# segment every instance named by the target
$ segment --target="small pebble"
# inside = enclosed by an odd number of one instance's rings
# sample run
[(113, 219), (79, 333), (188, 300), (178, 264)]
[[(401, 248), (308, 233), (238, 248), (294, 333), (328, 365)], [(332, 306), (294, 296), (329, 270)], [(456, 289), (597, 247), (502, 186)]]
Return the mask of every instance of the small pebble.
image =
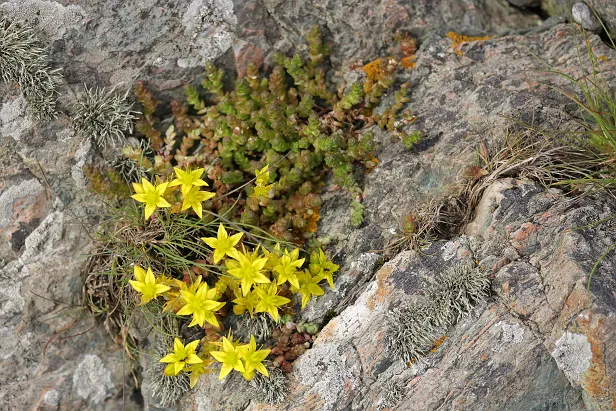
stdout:
[(585, 30), (597, 33), (601, 32), (603, 28), (599, 20), (591, 8), (583, 2), (577, 2), (572, 7), (572, 14), (574, 21), (581, 25)]

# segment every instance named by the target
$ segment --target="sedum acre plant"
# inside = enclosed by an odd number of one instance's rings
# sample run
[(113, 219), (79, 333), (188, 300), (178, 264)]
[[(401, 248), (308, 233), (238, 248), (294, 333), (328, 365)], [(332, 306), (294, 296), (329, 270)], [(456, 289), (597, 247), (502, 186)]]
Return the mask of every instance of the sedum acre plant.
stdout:
[[(117, 304), (124, 305), (124, 312), (129, 315), (136, 310), (155, 315), (149, 321), (159, 327), (162, 334), (174, 336), (173, 346), (159, 361), (167, 365), (163, 372), (168, 378), (188, 373), (191, 387), (195, 386), (200, 375), (215, 372), (219, 366), (221, 379), (233, 371), (240, 373), (248, 381), (256, 374), (269, 375), (265, 364), (272, 361), (270, 348), (258, 348), (254, 334), (247, 335), (245, 344), (232, 338), (232, 329), (245, 316), (266, 315), (271, 318), (270, 327), (277, 327), (284, 313), (287, 322), (293, 314), (294, 294), (303, 309), (312, 297), (324, 294), (323, 285), (328, 284), (333, 289), (333, 275), (339, 268), (319, 248), (309, 256), (297, 247), (280, 241), (262, 232), (259, 238), (229, 220), (206, 209), (204, 204), (215, 200), (215, 194), (201, 189), (208, 186), (202, 168), (193, 170), (176, 167), (173, 175), (166, 178), (156, 175), (153, 181), (143, 178), (141, 183), (133, 183), (132, 206), (131, 217), (123, 216), (105, 244), (107, 249), (92, 257), (103, 259), (106, 270), (99, 268), (98, 279), (106, 275), (122, 296)], [(91, 307), (109, 315), (94, 298), (96, 286), (86, 290), (91, 297)], [(257, 171), (257, 184), (266, 184), (268, 169), (267, 165)], [(184, 206), (192, 195), (191, 207)], [(164, 325), (168, 321), (178, 325), (170, 327)], [(199, 198), (194, 192), (204, 193)]]
[[(400, 63), (394, 58), (378, 59), (356, 70), (352, 84), (328, 74), (327, 58), (330, 47), (322, 41), (318, 27), (307, 34), (308, 55), (276, 56), (272, 67), (262, 74), (255, 65), (248, 65), (246, 76), (236, 79), (230, 90), (223, 86), (223, 71), (208, 63), (200, 87), (185, 87), (186, 102), (171, 102), (172, 119), (159, 119), (158, 100), (138, 81), (135, 94), (142, 107), (136, 125), (142, 142), (121, 149), (122, 156), (102, 168), (90, 167), (86, 171), (94, 190), (110, 199), (109, 215), (103, 220), (98, 243), (85, 268), (84, 294), (92, 311), (104, 318), (107, 328), (132, 358), (154, 340), (163, 342), (164, 354), (158, 344), (149, 354), (159, 378), (151, 378), (153, 389), (165, 404), (175, 401), (188, 383), (193, 388), (201, 375), (218, 372), (221, 379), (234, 372), (253, 382), (262, 397), (273, 403), (283, 399), (284, 375), (292, 370), (292, 362), (310, 348), (320, 328), (318, 323), (296, 323), (296, 313), (325, 292), (326, 285), (334, 289), (334, 275), (339, 269), (313, 239), (322, 203), (319, 193), (330, 171), (337, 186), (344, 187), (351, 196), (352, 224), (360, 227), (365, 213), (356, 172), (375, 168), (373, 126), (390, 130), (398, 138), (418, 144), (420, 137), (407, 137), (403, 129), (415, 119), (405, 108), (408, 84), (403, 84), (394, 96), (392, 105), (377, 113), (376, 107), (394, 83), (396, 69), (414, 67), (415, 42), (407, 35), (400, 37), (406, 51)], [(144, 342), (133, 332), (136, 317), (151, 325), (151, 336)]]

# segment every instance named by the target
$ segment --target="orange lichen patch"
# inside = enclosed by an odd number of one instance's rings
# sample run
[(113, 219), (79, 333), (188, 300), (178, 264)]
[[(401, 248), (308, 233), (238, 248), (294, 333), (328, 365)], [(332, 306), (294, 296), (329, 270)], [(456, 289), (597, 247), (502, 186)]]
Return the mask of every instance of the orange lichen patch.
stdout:
[(454, 32), (448, 32), (447, 35), (453, 42), (451, 46), (455, 53), (459, 55), (463, 55), (461, 48), (464, 44), (471, 42), (488, 40), (494, 38), (490, 36), (478, 37), (466, 36), (458, 34)]
[(367, 75), (369, 81), (377, 81), (381, 78), (383, 67), (383, 62), (381, 58), (379, 58), (363, 66), (362, 69)]
[(530, 236), (538, 231), (539, 227), (534, 224), (530, 222), (525, 222), (527, 223), (523, 223), (519, 229), (510, 235), (512, 240), (512, 246), (518, 250), (525, 249), (528, 245)]
[(318, 227), (317, 222), (319, 221), (320, 217), (320, 207), (318, 207), (313, 209), (313, 214), (308, 217), (306, 226), (305, 231), (313, 233), (317, 231)]
[(383, 267), (378, 271), (376, 275), (377, 281), (377, 289), (375, 293), (373, 298), (368, 301), (367, 305), (370, 310), (374, 310), (376, 304), (379, 303), (379, 304), (384, 302), (387, 295), (389, 295), (390, 291), (386, 281), (389, 276), (393, 271), (393, 268), (389, 267)]
[(599, 61), (604, 62), (608, 61), (607, 57), (604, 55), (600, 55), (602, 56), (598, 56), (597, 59)]
[(569, 325), (573, 319), (589, 306), (590, 301), (588, 292), (585, 286), (585, 278), (581, 278), (576, 284), (565, 300), (559, 319), (559, 323), (563, 329)]
[(362, 70), (367, 74), (367, 78), (364, 82), (364, 90), (366, 93), (370, 93), (375, 84), (385, 80), (392, 75), (398, 65), (397, 61), (390, 57), (386, 59), (379, 58), (362, 67)]
[(319, 332), (319, 337), (318, 335), (319, 340), (327, 341), (328, 340), (333, 338), (338, 324), (338, 320), (334, 317), (333, 319), (329, 321), (327, 325)]
[(603, 317), (593, 321), (593, 312), (587, 311), (577, 317), (576, 324), (586, 335), (591, 346), (592, 357), (591, 364), (584, 377), (583, 387), (600, 406), (610, 406), (616, 410), (616, 395), (607, 370), (604, 349), (604, 345), (606, 341), (605, 332), (610, 328), (604, 324), (606, 320)]
[(439, 346), (442, 345), (446, 338), (446, 335), (443, 335), (443, 336), (436, 341), (435, 341), (433, 346), (430, 350), (431, 354), (432, 353), (436, 352)]
[(413, 55), (409, 56), (408, 56), (401, 59), (401, 66), (407, 69), (412, 69), (416, 67), (415, 56)]

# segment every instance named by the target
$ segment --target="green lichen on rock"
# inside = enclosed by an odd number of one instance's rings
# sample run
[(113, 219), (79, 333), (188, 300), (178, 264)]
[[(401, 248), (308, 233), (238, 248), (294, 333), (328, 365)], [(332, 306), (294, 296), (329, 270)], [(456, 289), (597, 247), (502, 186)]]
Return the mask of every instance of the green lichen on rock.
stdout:
[(383, 389), (383, 394), (382, 401), (378, 409), (390, 408), (394, 408), (400, 401), (404, 396), (405, 392), (404, 388), (404, 384), (398, 381), (388, 381), (385, 385)]

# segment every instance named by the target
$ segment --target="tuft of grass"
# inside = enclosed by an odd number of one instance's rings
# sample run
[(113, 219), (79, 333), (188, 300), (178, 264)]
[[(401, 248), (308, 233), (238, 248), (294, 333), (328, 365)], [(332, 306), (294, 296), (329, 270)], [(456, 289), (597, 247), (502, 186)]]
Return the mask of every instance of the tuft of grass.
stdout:
[[(571, 114), (579, 129), (575, 131), (535, 130), (547, 137), (551, 144), (561, 146), (560, 152), (553, 156), (550, 173), (556, 168), (572, 175), (557, 179), (551, 185), (569, 187), (571, 192), (577, 192), (581, 195), (603, 191), (613, 194), (616, 189), (616, 95), (607, 78), (602, 66), (608, 59), (604, 56), (596, 56), (589, 35), (581, 26), (573, 25), (580, 33), (585, 46), (585, 53), (579, 46), (577, 34), (575, 35), (578, 64), (583, 74), (577, 78), (552, 66), (535, 55), (551, 73), (565, 80), (570, 85), (568, 89), (553, 86), (552, 88), (576, 104), (578, 112)], [(596, 262), (589, 273), (587, 287), (590, 291), (592, 277), (605, 257), (616, 248), (616, 245), (610, 245)], [(607, 45), (616, 50), (616, 44), (601, 19), (595, 14), (603, 28), (607, 38)]]
[[(212, 266), (205, 263), (211, 250), (199, 237), (216, 235), (217, 223), (213, 217), (209, 222), (202, 222), (191, 218), (186, 215), (164, 215), (160, 218), (143, 221), (143, 210), (132, 201), (116, 207), (109, 207), (107, 219), (102, 222), (98, 235), (97, 247), (90, 256), (84, 270), (84, 294), (89, 309), (106, 322), (108, 331), (114, 336), (127, 329), (128, 318), (136, 309), (137, 293), (128, 285), (128, 280), (132, 278), (134, 264), (151, 268), (157, 272), (162, 272), (180, 279), (186, 275), (207, 274)], [(162, 328), (161, 324), (170, 314), (154, 304), (138, 307), (156, 328)]]
[(110, 146), (114, 147), (123, 140), (125, 132), (132, 133), (133, 127), (133, 121), (137, 119), (135, 115), (140, 113), (131, 110), (133, 105), (127, 101), (128, 91), (122, 96), (113, 89), (99, 88), (90, 89), (86, 86), (82, 95), (73, 105), (73, 127), (80, 134), (94, 140), (97, 145), (103, 147)]
[(51, 61), (48, 48), (41, 43), (32, 28), (24, 24), (14, 21), (10, 22), (3, 16), (0, 20), (0, 75), (3, 81), (17, 83), (22, 91), (29, 105), (29, 110), (34, 117), (40, 120), (50, 119), (56, 116), (56, 99), (57, 89), (62, 81), (61, 69), (51, 69)]
[(390, 312), (388, 320), (389, 326), (385, 339), (386, 349), (396, 357), (406, 362), (415, 362), (422, 356), (428, 353), (443, 334), (463, 317), (471, 312), (475, 304), (485, 299), (489, 294), (490, 283), (487, 272), (477, 267), (471, 262), (459, 264), (445, 271), (440, 279), (438, 284), (428, 291), (425, 299), (413, 305), (406, 305), (396, 308)]
[(449, 196), (444, 198), (431, 198), (421, 205), (413, 212), (406, 215), (401, 223), (402, 233), (390, 244), (383, 250), (390, 254), (394, 253), (403, 248), (408, 248), (419, 251), (436, 241), (451, 238), (457, 235), (464, 222), (464, 216), (467, 208), (463, 196)]
[[(579, 67), (582, 72), (581, 76), (575, 77), (560, 70), (533, 54), (546, 68), (548, 72), (565, 80), (570, 88), (549, 86), (577, 105), (577, 111), (570, 116), (577, 124), (579, 129), (574, 131), (550, 130), (539, 129), (529, 126), (545, 136), (554, 144), (570, 146), (570, 152), (576, 152), (578, 160), (566, 168), (577, 176), (570, 178), (558, 178), (554, 185), (583, 186), (592, 186), (596, 189), (606, 189), (611, 191), (616, 188), (616, 95), (612, 90), (600, 64), (607, 60), (605, 56), (597, 56), (594, 52), (590, 37), (581, 27), (574, 25), (581, 35), (586, 49), (585, 54), (580, 48), (577, 34), (575, 34), (577, 56)], [(612, 48), (616, 48), (613, 39), (608, 34), (608, 41)], [(563, 162), (567, 160), (561, 155), (556, 156), (556, 162)]]

